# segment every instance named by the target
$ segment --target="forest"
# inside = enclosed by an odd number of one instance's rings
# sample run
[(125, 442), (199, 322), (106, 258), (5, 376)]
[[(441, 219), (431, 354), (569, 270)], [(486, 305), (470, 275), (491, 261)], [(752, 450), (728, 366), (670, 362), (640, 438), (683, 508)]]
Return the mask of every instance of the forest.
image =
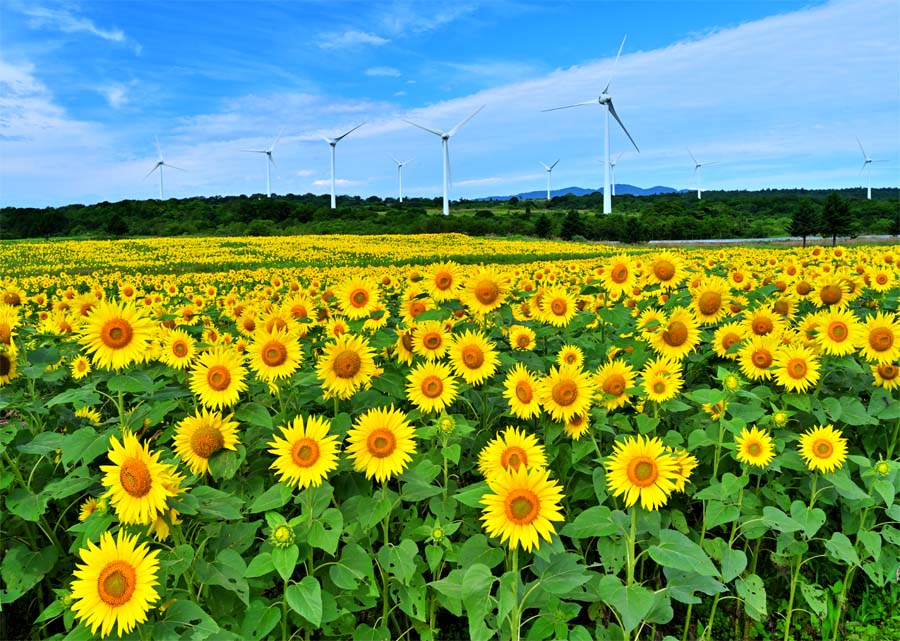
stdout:
[(406, 234), (458, 232), (474, 236), (511, 235), (638, 243), (653, 240), (675, 240), (809, 236), (900, 235), (900, 188), (872, 189), (873, 200), (868, 201), (862, 189), (823, 190), (709, 191), (699, 201), (693, 192), (640, 196), (615, 196), (613, 214), (602, 215), (602, 194), (566, 195), (547, 200), (461, 200), (452, 202), (450, 217), (440, 215), (440, 199), (413, 199), (338, 197), (338, 209), (330, 209), (328, 195), (222, 196), (159, 200), (134, 200), (42, 208), (0, 207), (0, 239), (49, 238), (100, 238), (174, 236), (255, 236), (321, 234)]

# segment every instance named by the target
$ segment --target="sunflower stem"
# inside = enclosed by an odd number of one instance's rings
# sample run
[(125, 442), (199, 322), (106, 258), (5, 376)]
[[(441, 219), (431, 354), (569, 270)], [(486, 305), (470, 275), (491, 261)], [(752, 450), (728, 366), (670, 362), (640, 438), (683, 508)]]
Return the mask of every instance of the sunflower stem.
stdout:
[(634, 583), (634, 579), (636, 562), (635, 553), (636, 537), (637, 513), (639, 508), (636, 505), (631, 508), (631, 524), (629, 538), (627, 545), (627, 567), (626, 586), (630, 586)]
[(289, 641), (288, 628), (288, 609), (286, 596), (288, 585), (288, 581), (284, 579), (283, 587), (282, 610), (282, 641)]
[(895, 425), (891, 439), (888, 441), (886, 455), (886, 459), (889, 460), (891, 459), (893, 452), (900, 436), (900, 419), (898, 419)]
[(518, 596), (519, 573), (518, 562), (518, 547), (514, 545), (509, 550), (511, 571), (514, 577), (513, 588), (513, 603), (510, 615), (510, 625), (511, 641), (520, 641), (521, 614)]
[(333, 403), (333, 418), (336, 418), (339, 412), (339, 398), (336, 396), (334, 396)]
[[(390, 611), (389, 605), (389, 578), (384, 569), (379, 565), (382, 581), (382, 623), (387, 630), (389, 623), (388, 619)], [(389, 546), (389, 524), (391, 511), (390, 508), (384, 518), (383, 525), (384, 547)], [(383, 495), (383, 500), (387, 501), (388, 497), (387, 480), (385, 480), (382, 485)]]
[(119, 389), (117, 396), (117, 408), (119, 417), (120, 427), (126, 427), (124, 411), (124, 393), (122, 389)]
[[(791, 633), (790, 626), (792, 618), (794, 600), (796, 592), (796, 588), (799, 578), (799, 573), (802, 562), (802, 554), (798, 554), (795, 558), (791, 574), (791, 579), (784, 631), (784, 641), (788, 641)], [(811, 484), (811, 492), (809, 504), (810, 511), (815, 503), (816, 494), (817, 474), (813, 474)]]

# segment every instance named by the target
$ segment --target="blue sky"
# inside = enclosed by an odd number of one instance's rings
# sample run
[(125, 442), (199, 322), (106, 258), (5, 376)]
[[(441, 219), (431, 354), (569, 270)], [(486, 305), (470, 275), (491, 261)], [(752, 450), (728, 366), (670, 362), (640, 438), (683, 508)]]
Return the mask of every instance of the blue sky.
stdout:
[(900, 7), (895, 0), (836, 0), (832, 2), (553, 2), (507, 0), (434, 4), (422, 2), (67, 2), (4, 0), (0, 14), (0, 204), (42, 206), (157, 197), (158, 181), (145, 176), (157, 160), (154, 136), (158, 136), (166, 161), (186, 171), (166, 171), (166, 196), (252, 194), (266, 191), (264, 156), (239, 151), (268, 147), (283, 127), (285, 132), (274, 152), (272, 188), (275, 193), (329, 192), (329, 147), (321, 140), (367, 122), (337, 146), (338, 194), (396, 196), (396, 168), (390, 156), (414, 161), (404, 168), (404, 194), (433, 197), (441, 193), (441, 160), (439, 139), (405, 123), (404, 118), (446, 131), (482, 105), (486, 107), (450, 141), (454, 198), (472, 198), (542, 189), (547, 184), (540, 163), (561, 159), (553, 173), (553, 186), (598, 187), (602, 180), (602, 110), (596, 106), (544, 113), (540, 110), (595, 98), (605, 86), (623, 34), (628, 37), (610, 91), (618, 112), (642, 151), (636, 154), (620, 129), (611, 130), (612, 153), (625, 152), (616, 168), (617, 183), (694, 188), (693, 166), (687, 148), (701, 161), (719, 163), (703, 169), (703, 189), (826, 188), (865, 185), (858, 137), (871, 158), (888, 160), (872, 166), (872, 186), (900, 185)]

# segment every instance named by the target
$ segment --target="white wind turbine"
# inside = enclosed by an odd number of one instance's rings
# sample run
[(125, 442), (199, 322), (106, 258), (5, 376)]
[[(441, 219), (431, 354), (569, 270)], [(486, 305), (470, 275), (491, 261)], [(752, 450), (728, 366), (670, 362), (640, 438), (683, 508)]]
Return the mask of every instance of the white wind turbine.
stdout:
[(183, 171), (185, 170), (165, 162), (162, 154), (160, 145), (157, 137), (155, 136), (156, 145), (158, 153), (158, 161), (150, 171), (145, 175), (144, 180), (148, 177), (155, 171), (159, 170), (159, 177), (160, 181), (159, 188), (159, 196), (160, 200), (163, 200), (163, 167), (166, 166), (178, 170)]
[(693, 156), (693, 155), (688, 148), (688, 152), (692, 159), (694, 163), (694, 170), (696, 182), (697, 190), (697, 198), (701, 200), (701, 192), (700, 171), (700, 167), (708, 165), (718, 164), (718, 161), (701, 163)]
[(443, 157), (443, 215), (449, 216), (449, 203), (448, 196), (450, 180), (450, 166), (448, 140), (453, 136), (476, 115), (483, 109), (485, 105), (483, 105), (474, 112), (447, 132), (429, 128), (411, 121), (404, 119), (405, 122), (440, 137), (442, 141)]
[(398, 202), (402, 203), (403, 199), (402, 192), (402, 167), (412, 162), (412, 159), (405, 161), (398, 161), (395, 157), (391, 156), (392, 160), (397, 164), (398, 176)]
[(284, 130), (283, 126), (278, 135), (271, 145), (268, 148), (260, 150), (250, 149), (240, 150), (245, 152), (266, 154), (266, 188), (267, 197), (271, 197), (270, 180), (270, 166), (276, 166), (273, 156), (273, 152), (275, 147), (280, 140)]
[(615, 172), (615, 168), (618, 161), (625, 152), (620, 152), (614, 160), (610, 161), (610, 167), (612, 176), (611, 181), (611, 195), (614, 196), (616, 195), (615, 191), (616, 185)]
[(322, 137), (331, 146), (331, 209), (336, 209), (335, 180), (335, 151), (337, 143), (354, 131), (366, 123), (361, 123), (333, 139)]
[(867, 173), (867, 199), (871, 201), (871, 164), (877, 162), (887, 162), (883, 159), (873, 159), (868, 156), (858, 138), (856, 139), (862, 152), (864, 160), (860, 173), (865, 170)]
[(549, 166), (539, 161), (541, 165), (547, 173), (547, 201), (549, 202), (551, 199), (551, 175), (553, 169), (559, 161), (559, 159)]
[(608, 92), (617, 63), (625, 43), (626, 36), (622, 41), (607, 84), (598, 98), (584, 102), (543, 110), (550, 111), (594, 104), (598, 104), (605, 107), (604, 149), (605, 153), (604, 169), (603, 207), (604, 214), (611, 213), (611, 203), (610, 172), (609, 127), (609, 116), (612, 115), (622, 128), (638, 152), (638, 147), (616, 112), (611, 97)]

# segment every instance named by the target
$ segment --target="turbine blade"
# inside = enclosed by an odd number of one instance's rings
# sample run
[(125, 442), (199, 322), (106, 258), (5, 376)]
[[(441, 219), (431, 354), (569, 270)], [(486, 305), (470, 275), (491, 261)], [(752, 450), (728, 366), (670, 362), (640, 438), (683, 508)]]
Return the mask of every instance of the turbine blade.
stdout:
[(549, 172), (551, 169), (552, 168), (540, 161), (539, 162), (539, 163), (545, 170)]
[(637, 151), (639, 152), (639, 149), (635, 142), (617, 114), (613, 105), (611, 99), (608, 104), (609, 111), (622, 128)]
[(358, 129), (366, 123), (364, 122), (363, 122), (347, 131), (334, 139), (335, 142), (338, 142), (347, 136), (354, 131)]
[(720, 164), (720, 161), (712, 161), (714, 162), (710, 162), (702, 163), (703, 166), (711, 165)]
[(551, 164), (548, 170), (549, 171), (553, 169), (559, 161), (559, 159), (552, 164), (552, 166)]
[(572, 104), (564, 106), (557, 107), (541, 110), (541, 112), (546, 112), (570, 108), (595, 104), (599, 104), (598, 100), (593, 100)]
[(335, 144), (337, 141), (333, 139), (328, 138), (323, 136), (322, 138), (324, 141), (330, 145)]
[(857, 137), (857, 141), (863, 155), (866, 160), (868, 160), (868, 157), (859, 139)]
[(691, 152), (689, 148), (687, 150), (690, 156), (695, 164), (695, 166), (699, 165), (699, 164), (696, 159)]
[(161, 166), (171, 167), (170, 168), (182, 171), (187, 171), (184, 169), (164, 162), (160, 164), (162, 165)]
[(609, 87), (613, 78), (617, 65), (620, 56), (624, 47), (624, 45), (627, 37), (627, 33), (623, 38), (622, 42), (619, 49), (612, 69), (610, 75), (609, 79), (606, 86), (603, 91), (603, 93), (607, 93)]
[(860, 175), (864, 172), (866, 168), (869, 163), (868, 161), (864, 161), (862, 165), (858, 175)]
[(259, 150), (243, 149), (238, 150), (242, 152), (255, 153), (268, 153), (267, 150)]
[(623, 151), (624, 152), (620, 152), (616, 157), (615, 162), (617, 163), (618, 161), (625, 152)]
[(886, 159), (871, 159), (873, 160), (869, 160), (869, 162), (888, 162), (888, 160)]
[(277, 168), (277, 165), (275, 161), (274, 162), (274, 158), (271, 153), (267, 153), (268, 160), (272, 163), (271, 164)]
[(452, 137), (454, 135), (466, 124), (486, 106), (484, 104), (477, 109), (466, 119), (459, 123), (448, 132), (448, 137)]
[(406, 119), (401, 119), (405, 122), (423, 130), (441, 137), (445, 136), (445, 132), (438, 130), (432, 129), (416, 123)]
[(391, 159), (399, 166), (402, 166), (402, 163), (395, 157), (391, 154), (388, 154)]
[(150, 176), (152, 173), (158, 169), (160, 165), (158, 164), (157, 164), (145, 175), (143, 179), (146, 180), (146, 178)]
[(270, 152), (274, 150), (275, 146), (277, 145), (281, 138), (283, 134), (285, 128), (286, 127), (282, 126), (277, 137), (271, 145), (266, 151)]

